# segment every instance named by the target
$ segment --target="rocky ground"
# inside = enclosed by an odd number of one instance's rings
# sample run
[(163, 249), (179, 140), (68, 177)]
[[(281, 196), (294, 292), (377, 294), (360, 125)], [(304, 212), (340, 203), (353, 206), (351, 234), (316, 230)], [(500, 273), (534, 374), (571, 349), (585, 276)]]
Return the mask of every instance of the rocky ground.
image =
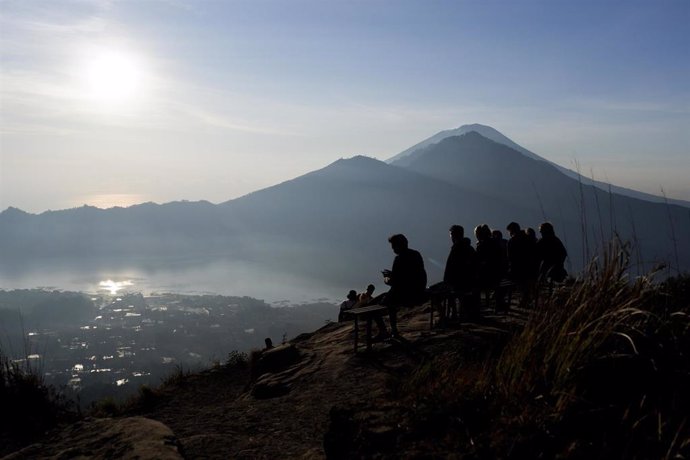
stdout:
[[(87, 419), (51, 434), (44, 442), (30, 446), (5, 458), (9, 459), (70, 458), (218, 458), (301, 458), (348, 457), (348, 451), (359, 448), (350, 444), (353, 437), (382, 445), (385, 453), (387, 442), (393, 448), (405, 415), (395, 398), (396, 383), (437, 353), (451, 349), (464, 350), (469, 354), (501, 340), (520, 320), (520, 313), (497, 315), (487, 312), (481, 321), (457, 323), (447, 327), (429, 329), (429, 305), (424, 305), (399, 314), (401, 339), (374, 344), (373, 351), (353, 353), (353, 323), (333, 323), (264, 354), (248, 367), (221, 367), (192, 375), (182, 376), (174, 382), (143, 396), (138, 404), (129, 409), (127, 416)], [(396, 454), (414, 456), (425, 452), (407, 451)]]

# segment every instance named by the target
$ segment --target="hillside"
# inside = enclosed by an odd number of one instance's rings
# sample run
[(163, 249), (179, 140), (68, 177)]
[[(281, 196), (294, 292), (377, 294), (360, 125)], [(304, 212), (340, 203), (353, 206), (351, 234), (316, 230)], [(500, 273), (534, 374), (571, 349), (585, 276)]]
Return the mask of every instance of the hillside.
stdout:
[(332, 323), (271, 350), (253, 354), (249, 362), (232, 353), (228, 363), (198, 374), (174, 373), (159, 389), (142, 389), (139, 397), (120, 409), (107, 401), (98, 406), (95, 416), (53, 431), (41, 442), (7, 456), (5, 460), (77, 457), (112, 458), (420, 458), (572, 458), (686, 458), (690, 451), (690, 435), (685, 408), (690, 404), (690, 363), (687, 352), (690, 341), (690, 280), (686, 277), (660, 286), (644, 279), (628, 282), (621, 247), (612, 246), (605, 265), (595, 265), (582, 277), (556, 289), (532, 309), (525, 310), (513, 305), (509, 315), (496, 315), (491, 308), (483, 308), (481, 320), (451, 322), (429, 329), (429, 303), (402, 312), (398, 319), (402, 338), (375, 344), (371, 352), (352, 352), (352, 323)]
[[(381, 409), (381, 426), (372, 427), (372, 436), (395, 431), (397, 413), (392, 400), (396, 383), (408, 377), (415, 368), (443, 350), (464, 349), (468, 356), (480, 356), (502, 339), (519, 316), (501, 317), (490, 315), (480, 324), (465, 323), (461, 328), (428, 330), (428, 304), (401, 315), (402, 341), (375, 344), (373, 353), (367, 354), (362, 347), (357, 355), (353, 353), (352, 323), (332, 323), (312, 333), (301, 335), (288, 344), (273, 350), (251, 369), (240, 366), (221, 367), (198, 374), (178, 375), (158, 391), (148, 393), (125, 412), (128, 417), (143, 417), (163, 423), (174, 435), (178, 452), (185, 458), (321, 458), (326, 454), (337, 457), (339, 439), (333, 439), (333, 445), (324, 445), (324, 436), (340, 436), (346, 433), (329, 433), (339, 410)], [(53, 434), (47, 441), (5, 459), (44, 458), (72, 449), (82, 453), (102, 455), (104, 447), (92, 447), (92, 452), (81, 450), (84, 446), (73, 446), (74, 428)], [(120, 429), (123, 437), (118, 443), (128, 444), (127, 429)], [(97, 420), (79, 425), (86, 432), (88, 423), (101, 423)], [(168, 447), (160, 443), (161, 452), (167, 452)], [(252, 381), (251, 373), (259, 374), (267, 370)], [(128, 419), (120, 417), (125, 427)]]

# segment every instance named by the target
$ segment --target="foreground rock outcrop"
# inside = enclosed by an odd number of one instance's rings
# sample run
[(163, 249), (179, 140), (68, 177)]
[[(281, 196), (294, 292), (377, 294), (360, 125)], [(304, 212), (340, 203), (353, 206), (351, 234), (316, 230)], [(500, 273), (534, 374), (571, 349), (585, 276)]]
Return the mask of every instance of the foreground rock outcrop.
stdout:
[(129, 417), (117, 419), (102, 418), (98, 419), (88, 418), (51, 435), (43, 442), (31, 445), (6, 457), (2, 460), (17, 460), (97, 458), (178, 460), (184, 458), (180, 452), (178, 443), (171, 429), (159, 421), (141, 417)]

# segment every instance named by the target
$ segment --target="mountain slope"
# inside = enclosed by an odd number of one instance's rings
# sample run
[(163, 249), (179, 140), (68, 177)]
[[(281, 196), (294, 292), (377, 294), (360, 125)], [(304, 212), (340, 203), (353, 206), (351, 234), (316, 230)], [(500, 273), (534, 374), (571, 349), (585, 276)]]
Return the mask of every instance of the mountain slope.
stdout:
[[(502, 229), (511, 220), (534, 226), (540, 221), (547, 220), (552, 221), (568, 246), (571, 261), (575, 267), (580, 267), (589, 260), (595, 249), (617, 234), (625, 240), (635, 242), (641, 264), (649, 268), (657, 262), (668, 262), (688, 269), (690, 265), (690, 241), (682, 235), (690, 234), (690, 221), (686, 207), (654, 203), (600, 190), (596, 187), (582, 183), (569, 177), (547, 162), (530, 159), (512, 148), (490, 140), (473, 131), (461, 136), (450, 137), (416, 151), (410, 158), (406, 169), (489, 196), (509, 209), (515, 209), (512, 219), (495, 221), (497, 217), (486, 211), (484, 219)], [(521, 208), (527, 208), (531, 213), (517, 212)], [(539, 216), (530, 221), (529, 214)], [(504, 210), (502, 216), (510, 214)]]
[(427, 139), (386, 160), (389, 163), (401, 166), (407, 166), (418, 154), (421, 149), (440, 142), (446, 138), (460, 136), (471, 132), (475, 132), (486, 138), (505, 145), (514, 149), (522, 153), (529, 158), (536, 160), (546, 161), (545, 159), (523, 148), (493, 128), (489, 126), (478, 124), (467, 124), (455, 129), (447, 130), (442, 131)]
[[(444, 260), (448, 246), (447, 229), (456, 222), (480, 220), (485, 213), (500, 214), (503, 208), (501, 204), (479, 193), (365, 157), (356, 157), (348, 160), (340, 160), (322, 169), (287, 182), (223, 204), (235, 220), (255, 229), (253, 235), (260, 238), (262, 247), (256, 249), (269, 259), (271, 253), (280, 254), (282, 260), (291, 260), (291, 265), (324, 277), (322, 265), (327, 264), (329, 271), (341, 274), (343, 280), (349, 280), (355, 272), (360, 273), (356, 281), (365, 285), (380, 278), (379, 270), (389, 266), (393, 256), (386, 239), (392, 234), (402, 232), (408, 236), (411, 246), (420, 250), (426, 256), (437, 261)], [(433, 272), (439, 269), (431, 263), (429, 268)]]
[(547, 162), (569, 177), (588, 185), (592, 185), (606, 192), (611, 192), (656, 203), (667, 203), (690, 207), (690, 202), (683, 200), (671, 199), (618, 186), (589, 178), (562, 166), (551, 162), (528, 150), (519, 145), (492, 127), (479, 124), (468, 124), (455, 129), (442, 131), (394, 156), (386, 161), (403, 167), (408, 165), (419, 155), (421, 150), (431, 145), (436, 144), (447, 138), (464, 135), (470, 132), (475, 132), (486, 138), (511, 148), (532, 159)]

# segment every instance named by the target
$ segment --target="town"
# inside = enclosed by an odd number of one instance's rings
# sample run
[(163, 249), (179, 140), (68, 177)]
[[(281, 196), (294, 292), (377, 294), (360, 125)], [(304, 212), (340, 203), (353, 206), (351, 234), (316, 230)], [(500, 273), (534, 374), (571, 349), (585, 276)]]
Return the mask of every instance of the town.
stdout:
[[(231, 351), (245, 352), (263, 347), (265, 338), (279, 343), (306, 331), (310, 331), (335, 318), (338, 308), (326, 302), (294, 306), (273, 306), (254, 298), (207, 295), (197, 296), (170, 294), (153, 294), (145, 296), (140, 293), (106, 294), (93, 295), (36, 290), (0, 291), (0, 317), (3, 323), (2, 352), (11, 357), (17, 365), (27, 367), (43, 375), (46, 382), (76, 401), (83, 407), (103, 398), (124, 399), (138, 390), (143, 385), (155, 386), (172, 373), (197, 370), (224, 362)], [(18, 303), (25, 308), (7, 308)]]

